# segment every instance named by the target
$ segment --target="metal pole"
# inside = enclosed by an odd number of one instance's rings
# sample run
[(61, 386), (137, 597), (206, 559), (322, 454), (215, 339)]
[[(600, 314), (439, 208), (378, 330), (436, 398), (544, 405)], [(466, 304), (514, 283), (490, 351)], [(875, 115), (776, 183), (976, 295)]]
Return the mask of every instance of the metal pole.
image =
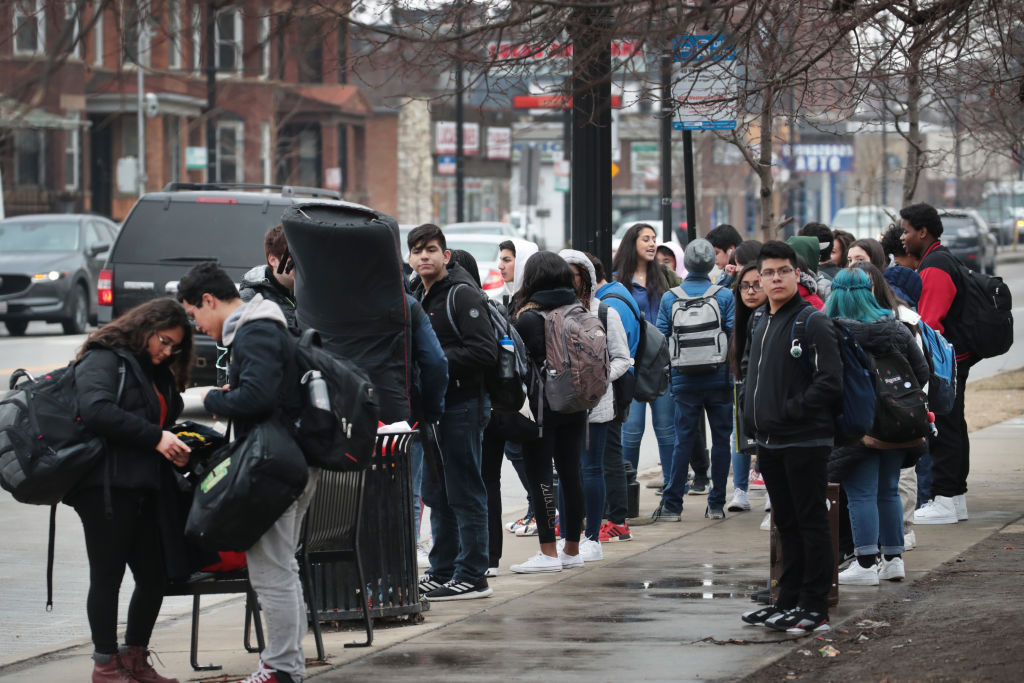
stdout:
[(672, 116), (673, 111), (671, 93), (671, 77), (672, 55), (669, 51), (662, 55), (661, 62), (661, 110), (660, 133), (660, 174), (661, 196), (662, 242), (670, 242), (673, 236), (672, 215), (672, 165), (671, 152)]
[(888, 185), (887, 176), (888, 166), (887, 143), (887, 122), (884, 110), (882, 113), (882, 171), (881, 202), (883, 206), (888, 206)]
[(206, 182), (216, 182), (217, 178), (217, 154), (216, 121), (214, 115), (216, 107), (216, 93), (215, 30), (216, 12), (213, 0), (208, 0), (207, 5), (207, 14), (205, 27), (206, 81), (207, 97), (206, 120), (207, 164), (207, 173)]
[(455, 79), (456, 159), (455, 179), (456, 183), (456, 223), (465, 221), (464, 205), (465, 201), (464, 172), (464, 142), (463, 127), (464, 123), (463, 100), (463, 66), (461, 58), (461, 42), (462, 24), (461, 1), (455, 2), (456, 20), (456, 33), (458, 38), (456, 46)]
[(687, 225), (687, 242), (697, 239), (696, 220), (695, 192), (692, 131), (683, 130), (683, 139), (684, 175)]
[(146, 166), (145, 117), (144, 77), (142, 59), (142, 54), (144, 46), (145, 26), (143, 6), (141, 2), (137, 8), (137, 50), (136, 59), (137, 81), (137, 130), (138, 156), (137, 185), (138, 193), (140, 197), (145, 193), (147, 177)]
[[(563, 160), (571, 162), (572, 157), (573, 115), (572, 108), (568, 107), (563, 110)], [(570, 175), (569, 191), (564, 193), (563, 202), (563, 244), (571, 244), (572, 188), (571, 176)]]

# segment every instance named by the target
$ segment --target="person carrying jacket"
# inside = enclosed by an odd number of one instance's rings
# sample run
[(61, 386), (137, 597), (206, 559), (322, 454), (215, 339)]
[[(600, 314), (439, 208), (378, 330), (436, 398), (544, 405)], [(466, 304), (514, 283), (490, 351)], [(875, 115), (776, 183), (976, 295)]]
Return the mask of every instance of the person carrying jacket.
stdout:
[(904, 246), (908, 254), (919, 259), (918, 271), (923, 285), (916, 309), (924, 322), (946, 337), (956, 352), (957, 391), (953, 408), (949, 413), (935, 416), (935, 426), (939, 434), (929, 438), (929, 448), (932, 465), (932, 489), (933, 499), (915, 512), (914, 524), (954, 524), (968, 518), (965, 494), (970, 462), (970, 442), (964, 412), (964, 395), (970, 369), (974, 361), (967, 349), (962, 320), (963, 306), (960, 292), (965, 286), (961, 273), (961, 263), (939, 242), (943, 231), (942, 221), (934, 207), (923, 202), (902, 208), (900, 212)]
[(482, 375), (497, 363), (498, 343), (491, 325), (482, 292), (465, 269), (452, 262), (443, 232), (437, 225), (425, 224), (413, 229), (408, 235), (409, 261), (419, 279), (412, 284), (413, 295), (419, 299), (448, 361), (448, 378), (444, 413), (437, 430), (440, 442), (435, 467), (426, 467), (422, 489), (424, 502), (430, 507), (434, 545), (430, 553), (430, 568), (419, 583), (420, 592), (433, 601), (483, 598), (493, 594), (485, 576), (488, 566), (488, 537), (486, 492), (481, 472), (482, 456), (482, 433), (491, 413)]
[[(65, 499), (81, 517), (89, 561), (90, 577), (87, 610), (94, 649), (92, 683), (120, 681), (177, 682), (159, 675), (148, 662), (148, 645), (162, 602), (168, 571), (165, 562), (185, 553), (183, 534), (166, 519), (176, 505), (173, 493), (176, 489), (172, 465), (185, 466), (191, 450), (169, 430), (183, 409), (182, 397), (192, 360), (192, 331), (183, 308), (170, 298), (158, 298), (132, 308), (113, 321), (91, 333), (77, 354), (74, 370), (76, 396), (83, 425), (108, 443), (103, 461), (86, 475)], [(130, 567), (135, 583), (123, 646), (117, 646), (118, 596), (125, 568)]]
[[(202, 397), (203, 406), (212, 414), (231, 419), (237, 439), (244, 439), (258, 423), (270, 419), (293, 420), (301, 410), (302, 398), (293, 340), (287, 331), (285, 318), (278, 305), (257, 293), (247, 304), (241, 300), (230, 277), (216, 263), (206, 262), (194, 266), (179, 282), (178, 297), (197, 329), (230, 349), (228, 388), (207, 390)], [(305, 662), (301, 640), (306, 631), (305, 604), (295, 556), (301, 533), (302, 521), (319, 480), (320, 468), (311, 467), (304, 491), (246, 553), (250, 583), (257, 594), (266, 620), (266, 645), (260, 656), (259, 668), (246, 681), (250, 683), (291, 683), (305, 678)]]
[[(779, 240), (765, 243), (757, 260), (762, 286), (768, 298), (768, 312), (755, 325), (741, 364), (741, 374), (745, 379), (741, 396), (747, 433), (757, 441), (757, 455), (772, 507), (783, 553), (783, 569), (776, 603), (743, 615), (743, 621), (797, 634), (828, 629), (828, 596), (834, 567), (826, 505), (828, 455), (834, 445), (834, 414), (843, 392), (843, 367), (838, 342), (831, 322), (826, 315), (812, 314), (807, 318), (803, 339), (794, 339), (795, 322), (802, 311), (810, 305), (798, 293), (799, 272), (795, 250)], [(802, 348), (799, 354), (793, 353), (798, 343)]]
[[(711, 455), (712, 486), (708, 499), (706, 516), (715, 519), (724, 518), (726, 482), (731, 462), (732, 406), (732, 384), (727, 360), (728, 340), (732, 336), (734, 315), (734, 297), (728, 288), (720, 287), (713, 295), (721, 316), (721, 332), (725, 333), (726, 344), (721, 349), (721, 366), (711, 371), (699, 374), (687, 374), (672, 368), (671, 393), (675, 402), (676, 434), (670, 477), (662, 494), (662, 502), (652, 515), (654, 521), (680, 521), (691, 454), (699, 441), (699, 434), (705, 412), (710, 426), (712, 446)], [(684, 261), (688, 274), (681, 286), (686, 295), (696, 298), (705, 295), (713, 286), (708, 275), (715, 265), (715, 249), (708, 240), (696, 239), (686, 246)], [(673, 335), (673, 308), (679, 297), (671, 288), (663, 295), (656, 325), (668, 339)]]

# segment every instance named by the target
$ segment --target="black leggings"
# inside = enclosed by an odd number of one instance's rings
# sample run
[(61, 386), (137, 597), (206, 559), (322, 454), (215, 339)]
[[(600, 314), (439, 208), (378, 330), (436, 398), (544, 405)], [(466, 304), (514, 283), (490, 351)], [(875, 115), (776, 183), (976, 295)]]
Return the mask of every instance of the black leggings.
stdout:
[(584, 510), (584, 502), (580, 461), (586, 427), (587, 412), (565, 414), (550, 412), (544, 415), (543, 438), (523, 444), (523, 455), (530, 486), (530, 494), (535, 512), (540, 543), (551, 543), (556, 541), (554, 528), (558, 502), (552, 485), (552, 461), (558, 472), (561, 492), (566, 505), (560, 523), (561, 536), (567, 540), (576, 542), (580, 539)]
[(147, 647), (161, 607), (166, 578), (160, 535), (156, 492), (146, 492), (112, 489), (113, 516), (109, 520), (105, 513), (103, 489), (90, 489), (79, 494), (73, 504), (82, 521), (90, 569), (90, 584), (87, 602), (87, 612), (95, 650), (104, 655), (117, 653), (117, 633), (118, 597), (126, 565), (131, 568), (135, 585), (128, 612), (125, 645)]

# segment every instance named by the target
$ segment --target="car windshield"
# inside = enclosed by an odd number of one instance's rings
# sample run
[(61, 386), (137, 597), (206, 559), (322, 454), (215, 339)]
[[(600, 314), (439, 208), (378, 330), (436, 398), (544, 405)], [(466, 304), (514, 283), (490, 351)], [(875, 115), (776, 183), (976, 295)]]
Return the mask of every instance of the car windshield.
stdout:
[(856, 232), (857, 230), (874, 228), (879, 229), (893, 221), (885, 214), (877, 211), (842, 210), (837, 213), (833, 222), (833, 227), (839, 229), (851, 232)]
[(963, 216), (941, 216), (944, 231), (948, 231), (952, 234), (954, 231), (959, 234), (976, 232), (977, 228), (974, 222), (971, 218)]
[(59, 222), (27, 221), (25, 222), (5, 222), (0, 225), (0, 253), (45, 251), (50, 252), (76, 251), (79, 246), (79, 225), (75, 222)]
[(511, 225), (507, 225), (499, 223), (485, 224), (450, 225), (443, 228), (444, 235), (456, 234), (461, 233), (465, 234), (472, 233), (476, 234), (499, 235), (505, 235), (514, 236), (514, 229)]
[(499, 251), (497, 243), (487, 241), (466, 240), (447, 238), (447, 247), (451, 250), (460, 249), (469, 252), (480, 265), (492, 263), (497, 261)]

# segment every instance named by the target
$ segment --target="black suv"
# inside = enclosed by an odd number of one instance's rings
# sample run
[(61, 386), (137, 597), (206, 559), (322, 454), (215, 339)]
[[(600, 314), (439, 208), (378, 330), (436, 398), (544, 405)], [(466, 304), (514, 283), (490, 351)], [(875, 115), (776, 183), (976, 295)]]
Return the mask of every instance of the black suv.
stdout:
[(957, 257), (972, 270), (989, 274), (995, 274), (998, 240), (995, 233), (977, 211), (972, 209), (941, 209), (939, 213), (943, 226), (942, 243)]
[[(340, 199), (338, 192), (313, 188), (239, 184), (200, 184), (172, 183), (159, 192), (146, 193), (137, 202), (125, 220), (99, 278), (98, 289), (100, 323), (108, 322), (133, 306), (158, 296), (176, 294), (178, 279), (196, 263), (215, 260), (237, 283), (251, 267), (266, 263), (262, 240), (267, 230), (279, 223), (283, 212), (287, 207), (313, 199)], [(192, 386), (214, 385), (217, 379), (218, 347), (210, 337), (198, 334), (195, 342), (196, 360), (191, 375)]]

